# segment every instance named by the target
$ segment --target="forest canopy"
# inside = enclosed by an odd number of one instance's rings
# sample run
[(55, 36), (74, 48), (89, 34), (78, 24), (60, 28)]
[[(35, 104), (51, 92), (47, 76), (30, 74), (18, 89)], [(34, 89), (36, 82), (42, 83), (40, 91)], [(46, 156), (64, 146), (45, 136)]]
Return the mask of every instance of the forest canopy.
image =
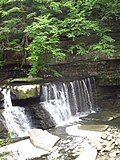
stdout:
[[(4, 63), (4, 58), (7, 53), (19, 54), (29, 61), (32, 66), (30, 70), (30, 75), (35, 75), (40, 68), (46, 69), (50, 61), (54, 59), (57, 61), (64, 61), (65, 57), (71, 55), (75, 55), (79, 56), (93, 52), (95, 56), (95, 59), (98, 58), (99, 53), (104, 55), (111, 56), (115, 53), (114, 40), (109, 34), (112, 30), (108, 24), (112, 22), (112, 20), (116, 21), (120, 20), (120, 0), (57, 0), (1, 0), (0, 3), (0, 53), (1, 63)], [(97, 41), (87, 45), (79, 40), (78, 39), (84, 36), (89, 37), (93, 35), (97, 36)], [(63, 43), (67, 41), (71, 42), (66, 45)]]

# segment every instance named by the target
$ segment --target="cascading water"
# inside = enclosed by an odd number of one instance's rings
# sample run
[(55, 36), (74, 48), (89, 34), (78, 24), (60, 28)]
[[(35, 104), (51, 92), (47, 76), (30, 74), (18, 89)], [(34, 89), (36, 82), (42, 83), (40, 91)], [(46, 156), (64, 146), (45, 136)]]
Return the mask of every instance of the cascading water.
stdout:
[(52, 118), (56, 125), (61, 125), (62, 123), (65, 124), (65, 121), (73, 120), (76, 116), (76, 115), (80, 115), (77, 117), (83, 116), (81, 115), (91, 114), (89, 113), (93, 112), (93, 96), (92, 89), (91, 80), (92, 79), (88, 78), (84, 80), (77, 80), (72, 82), (62, 83), (64, 82), (52, 83), (48, 83), (42, 86), (41, 104), (50, 114)]
[[(93, 94), (94, 88), (94, 78), (89, 78), (81, 80), (77, 80), (70, 82), (65, 82), (67, 83), (62, 82), (52, 83), (47, 83), (42, 86), (42, 90), (40, 100), (40, 105), (49, 113), (50, 117), (55, 125), (59, 126), (60, 125), (64, 125), (79, 120), (80, 116), (83, 116), (91, 113), (95, 109), (93, 109), (95, 105), (94, 104)], [(27, 117), (25, 113), (25, 109), (23, 107), (15, 106), (13, 108), (11, 101), (10, 93), (10, 89), (4, 89), (2, 92), (4, 96), (4, 109), (3, 113), (2, 113), (6, 121), (6, 126), (7, 124), (8, 129), (14, 133), (13, 137), (17, 136), (22, 137), (26, 135), (26, 131), (32, 127), (30, 126), (34, 127), (34, 125), (30, 121), (31, 119)]]
[(50, 83), (43, 85), (42, 88), (42, 94), (43, 102), (41, 102), (41, 105), (49, 112), (53, 119), (56, 124), (58, 124), (62, 122), (71, 117), (71, 113), (70, 108), (68, 96), (68, 89), (66, 84), (64, 83), (59, 83), (59, 85), (54, 84)]
[(10, 94), (10, 90), (8, 89), (4, 89), (2, 92), (4, 96), (4, 108), (5, 108), (2, 114), (3, 114), (4, 117), (6, 121), (6, 126), (7, 126), (9, 131), (13, 133), (13, 137), (20, 136), (18, 137), (22, 137), (26, 135), (25, 131), (28, 129), (30, 129), (30, 126), (28, 118), (26, 116), (23, 108), (17, 106), (13, 107), (12, 104)]

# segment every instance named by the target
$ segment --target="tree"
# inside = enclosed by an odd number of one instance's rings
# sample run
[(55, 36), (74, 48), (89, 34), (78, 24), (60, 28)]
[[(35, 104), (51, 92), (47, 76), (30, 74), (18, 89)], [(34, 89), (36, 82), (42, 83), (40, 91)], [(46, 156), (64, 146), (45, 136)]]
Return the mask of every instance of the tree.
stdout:
[(34, 11), (36, 8), (34, 10), (34, 5), (32, 8), (32, 1), (30, 0), (3, 0), (1, 1), (0, 2), (0, 17), (1, 21), (0, 26), (0, 46), (1, 58), (4, 60), (7, 53), (9, 54), (10, 52), (19, 54), (23, 56), (24, 57), (26, 57), (26, 48), (28, 44), (28, 37), (27, 33), (24, 33), (24, 31), (27, 26), (28, 25), (33, 22), (33, 16), (35, 15)]
[[(114, 48), (114, 41), (109, 34), (110, 30), (111, 31), (107, 24), (113, 19), (119, 22), (120, 18), (120, 12), (119, 10), (120, 6), (120, 2), (117, 0), (111, 0), (109, 3), (109, 0), (79, 0), (81, 1), (73, 0), (64, 0), (60, 1), (54, 0), (3, 0), (0, 2), (1, 24), (1, 34), (0, 38), (1, 48), (1, 52), (2, 54), (7, 51), (11, 52), (15, 52), (26, 55), (28, 52), (28, 59), (32, 65), (30, 72), (31, 76), (37, 74), (38, 70), (42, 67), (45, 71), (51, 61), (54, 60), (58, 62), (63, 60), (67, 56), (71, 55), (75, 55), (79, 56), (93, 52), (95, 59), (98, 58), (99, 54), (105, 54), (108, 56), (112, 56), (115, 51)], [(98, 38), (98, 40), (88, 45), (80, 41), (75, 41), (79, 38), (83, 36), (88, 37), (92, 35), (96, 35)], [(65, 46), (63, 44), (64, 41), (70, 41), (71, 43)]]

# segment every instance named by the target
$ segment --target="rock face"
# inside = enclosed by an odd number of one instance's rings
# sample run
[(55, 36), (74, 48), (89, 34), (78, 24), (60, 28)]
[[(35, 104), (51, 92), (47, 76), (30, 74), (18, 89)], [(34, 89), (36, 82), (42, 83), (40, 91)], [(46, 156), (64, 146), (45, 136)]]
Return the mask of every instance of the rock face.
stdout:
[(18, 99), (24, 99), (31, 98), (35, 97), (33, 98), (40, 96), (40, 85), (23, 85), (21, 86), (15, 86), (10, 88), (11, 90), (11, 96), (13, 100)]
[(6, 138), (8, 134), (8, 133), (5, 123), (6, 125), (5, 121), (4, 116), (3, 118), (1, 111), (0, 114), (0, 138)]
[[(97, 88), (96, 91), (97, 89), (96, 99), (97, 103), (100, 107), (101, 109), (109, 111), (113, 111), (120, 112), (120, 85), (113, 85), (99, 84), (99, 81), (97, 81), (96, 84), (97, 84)], [(120, 83), (120, 80), (119, 81)]]
[(0, 109), (5, 107), (3, 107), (4, 100), (4, 96), (0, 91)]
[(32, 122), (32, 128), (37, 128), (46, 129), (51, 128), (55, 126), (55, 124), (50, 115), (39, 103), (36, 103), (32, 105), (28, 105), (24, 107), (27, 114), (30, 118)]
[(43, 149), (47, 151), (50, 151), (55, 144), (60, 138), (57, 136), (55, 136), (49, 133), (48, 131), (44, 130), (44, 131), (40, 129), (32, 129), (28, 131), (28, 135), (30, 136), (30, 140), (31, 142), (35, 147)]

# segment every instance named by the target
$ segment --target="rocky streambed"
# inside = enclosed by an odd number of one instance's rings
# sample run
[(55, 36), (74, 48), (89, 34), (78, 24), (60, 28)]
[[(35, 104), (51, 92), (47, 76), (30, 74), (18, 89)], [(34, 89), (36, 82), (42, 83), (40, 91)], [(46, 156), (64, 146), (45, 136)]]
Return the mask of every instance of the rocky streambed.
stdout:
[[(81, 125), (74, 125), (67, 128), (66, 127), (66, 131), (68, 134), (66, 137), (62, 138), (61, 139), (52, 150), (50, 154), (42, 156), (41, 158), (33, 159), (36, 160), (89, 160), (87, 159), (94, 160), (120, 160), (120, 131), (118, 128), (106, 126), (99, 126), (97, 126), (105, 129), (105, 130), (101, 132), (97, 131), (93, 131), (83, 130), (80, 129)], [(63, 133), (61, 133), (61, 136), (63, 137)], [(90, 127), (96, 127), (94, 126), (90, 125), (92, 126)]]
[[(44, 131), (40, 129), (33, 129), (28, 135), (30, 138), (9, 145), (4, 147), (0, 148), (0, 153), (2, 153), (9, 152), (10, 154), (4, 156), (2, 160), (11, 160), (15, 159), (16, 160), (90, 160), (120, 160), (120, 138), (119, 117), (120, 117), (119, 113), (115, 113), (101, 112), (102, 113), (92, 114), (82, 118), (82, 122), (80, 118), (80, 121), (76, 123), (78, 124), (70, 124), (72, 125), (58, 127)], [(116, 124), (117, 122), (117, 125), (113, 125), (111, 124)], [(96, 115), (98, 114), (99, 116)]]
[(59, 136), (61, 139), (56, 145), (53, 149), (50, 154), (42, 156), (41, 158), (35, 159), (36, 160), (89, 160), (87, 159), (94, 160), (120, 160), (120, 113), (116, 113), (108, 111), (103, 111), (98, 113), (92, 114), (82, 118), (82, 121), (81, 121), (77, 124), (65, 127), (58, 127), (50, 131), (53, 133), (53, 134)]

